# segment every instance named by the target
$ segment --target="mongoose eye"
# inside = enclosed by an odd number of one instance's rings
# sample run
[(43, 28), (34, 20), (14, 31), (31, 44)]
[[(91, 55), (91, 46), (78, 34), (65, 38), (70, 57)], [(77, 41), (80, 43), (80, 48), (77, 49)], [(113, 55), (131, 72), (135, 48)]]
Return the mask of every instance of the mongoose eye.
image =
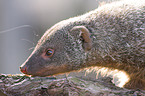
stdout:
[(46, 56), (51, 57), (53, 55), (54, 51), (53, 49), (48, 49), (46, 52)]

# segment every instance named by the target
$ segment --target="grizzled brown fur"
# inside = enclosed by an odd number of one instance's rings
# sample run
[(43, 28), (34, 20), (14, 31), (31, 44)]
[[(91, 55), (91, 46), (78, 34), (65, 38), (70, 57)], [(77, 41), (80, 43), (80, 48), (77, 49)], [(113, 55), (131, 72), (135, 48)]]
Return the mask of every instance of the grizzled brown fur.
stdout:
[[(59, 22), (47, 31), (46, 32), (39, 41), (34, 51), (26, 61), (21, 67), (21, 71), (26, 74), (34, 76), (46, 76), (58, 74), (78, 70), (89, 67), (93, 66), (106, 67), (112, 69), (117, 69), (123, 71), (127, 73), (130, 79), (124, 86), (125, 88), (140, 89), (145, 89), (145, 0), (133, 0), (128, 2), (128, 0), (122, 0), (124, 1), (119, 1), (104, 5), (95, 10), (83, 15)], [(49, 49), (55, 52), (50, 56), (46, 56), (46, 53)]]

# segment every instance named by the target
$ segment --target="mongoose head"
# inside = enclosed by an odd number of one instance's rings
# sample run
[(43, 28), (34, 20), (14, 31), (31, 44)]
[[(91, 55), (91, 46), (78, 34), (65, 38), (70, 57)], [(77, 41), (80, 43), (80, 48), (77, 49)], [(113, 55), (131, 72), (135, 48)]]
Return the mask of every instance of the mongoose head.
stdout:
[(69, 72), (73, 70), (78, 70), (80, 65), (82, 69), (82, 66), (86, 67), (85, 62), (85, 61), (87, 57), (87, 53), (92, 47), (92, 42), (90, 38), (90, 34), (88, 29), (84, 26), (76, 26), (68, 24), (64, 24), (64, 26), (61, 22), (55, 25), (47, 31), (45, 33), (41, 38), (32, 53), (20, 68), (21, 72), (22, 72), (25, 74), (35, 76), (47, 76), (54, 75), (62, 73)]

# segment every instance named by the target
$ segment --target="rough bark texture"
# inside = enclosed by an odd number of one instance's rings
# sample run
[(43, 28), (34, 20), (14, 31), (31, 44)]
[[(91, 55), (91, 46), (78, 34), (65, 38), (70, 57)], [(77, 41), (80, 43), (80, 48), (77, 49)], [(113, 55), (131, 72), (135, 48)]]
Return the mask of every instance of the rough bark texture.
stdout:
[(70, 77), (61, 79), (57, 79), (53, 77), (29, 77), (22, 75), (12, 75), (0, 74), (0, 96), (145, 96), (145, 91), (141, 90), (130, 90), (116, 87), (115, 85), (111, 83), (111, 79), (109, 78), (105, 78), (94, 81), (89, 80), (76, 77)]

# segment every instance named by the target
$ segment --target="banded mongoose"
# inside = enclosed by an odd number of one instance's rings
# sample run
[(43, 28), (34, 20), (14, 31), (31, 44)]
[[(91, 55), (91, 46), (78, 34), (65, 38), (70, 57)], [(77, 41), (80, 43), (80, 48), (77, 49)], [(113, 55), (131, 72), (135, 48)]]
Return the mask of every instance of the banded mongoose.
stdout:
[(124, 86), (125, 88), (132, 89), (141, 89), (145, 90), (145, 0), (131, 0), (133, 1), (125, 0), (121, 0), (123, 1), (118, 1), (110, 3), (103, 5), (92, 11), (81, 16), (76, 17), (68, 19), (69, 20), (64, 20), (56, 24), (45, 32), (45, 33), (41, 38), (32, 53), (20, 68), (23, 73), (34, 76), (47, 76), (70, 72), (79, 70), (84, 68), (88, 68), (94, 66), (105, 67), (111, 69), (111, 70), (116, 69), (123, 71), (129, 76), (129, 80)]

